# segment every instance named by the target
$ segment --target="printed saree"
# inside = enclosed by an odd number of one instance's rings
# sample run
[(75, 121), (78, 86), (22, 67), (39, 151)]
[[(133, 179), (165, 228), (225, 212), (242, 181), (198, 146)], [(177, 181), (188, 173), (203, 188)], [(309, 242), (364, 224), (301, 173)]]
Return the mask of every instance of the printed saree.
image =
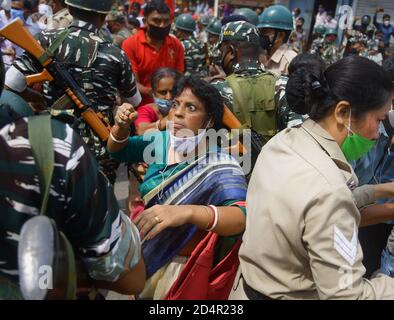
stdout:
[[(215, 205), (220, 206), (232, 201), (244, 201), (246, 198), (247, 186), (243, 171), (236, 160), (229, 155), (219, 152), (204, 155), (169, 177), (162, 180), (164, 181), (143, 197), (147, 208), (157, 205)], [(187, 224), (179, 227), (164, 230), (154, 238), (143, 242), (142, 247), (142, 252), (147, 270), (147, 276), (149, 277), (166, 264), (172, 260), (191, 239), (197, 230), (195, 225)]]

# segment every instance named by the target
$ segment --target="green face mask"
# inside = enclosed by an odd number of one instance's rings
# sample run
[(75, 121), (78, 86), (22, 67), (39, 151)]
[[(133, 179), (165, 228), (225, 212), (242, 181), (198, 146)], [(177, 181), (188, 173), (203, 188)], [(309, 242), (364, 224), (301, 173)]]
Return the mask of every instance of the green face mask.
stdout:
[[(340, 149), (344, 152), (345, 157), (348, 161), (352, 161), (357, 160), (361, 158), (365, 155), (374, 147), (375, 141), (365, 138), (360, 135), (353, 132), (350, 128), (350, 118), (349, 120), (349, 127), (347, 127), (349, 133), (342, 144)], [(349, 134), (352, 133), (352, 135)]]
[(375, 143), (375, 141), (370, 140), (361, 136), (357, 134), (352, 134), (354, 135), (348, 136), (346, 137), (342, 145), (341, 144), (341, 148), (345, 156), (348, 161), (358, 160), (359, 159), (365, 155), (371, 150)]

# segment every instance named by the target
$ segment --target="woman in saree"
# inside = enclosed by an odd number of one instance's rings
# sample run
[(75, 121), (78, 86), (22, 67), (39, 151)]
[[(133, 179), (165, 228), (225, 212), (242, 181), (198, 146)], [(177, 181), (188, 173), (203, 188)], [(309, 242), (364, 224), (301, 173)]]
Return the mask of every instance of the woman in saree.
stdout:
[(192, 77), (180, 79), (175, 88), (173, 105), (168, 116), (169, 123), (173, 123), (172, 128), (162, 132), (151, 132), (142, 136), (128, 137), (130, 125), (137, 116), (131, 105), (119, 108), (115, 118), (116, 123), (112, 130), (107, 146), (113, 157), (123, 162), (131, 163), (144, 161), (149, 165), (143, 182), (139, 188), (145, 202), (145, 211), (135, 219), (142, 241), (142, 252), (147, 270), (148, 281), (140, 298), (162, 299), (176, 280), (191, 253), (198, 243), (211, 231), (222, 237), (215, 256), (216, 262), (226, 255), (244, 231), (245, 225), (245, 202), (247, 186), (244, 174), (238, 162), (219, 148), (216, 139), (213, 144), (211, 139), (207, 139), (207, 129), (219, 130), (222, 126), (223, 102), (218, 91), (202, 80)]

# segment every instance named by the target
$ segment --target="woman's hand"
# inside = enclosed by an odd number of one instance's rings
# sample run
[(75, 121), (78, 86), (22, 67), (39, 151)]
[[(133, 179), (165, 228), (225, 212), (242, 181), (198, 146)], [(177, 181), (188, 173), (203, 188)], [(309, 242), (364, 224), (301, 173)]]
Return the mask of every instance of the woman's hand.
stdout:
[(175, 227), (183, 225), (190, 222), (193, 213), (191, 209), (187, 206), (160, 205), (156, 205), (146, 210), (140, 215), (139, 215), (134, 222), (139, 230), (141, 239), (144, 239), (149, 240), (153, 238), (158, 234), (165, 229), (169, 227)]
[(132, 105), (128, 103), (125, 103), (118, 107), (115, 117), (115, 123), (119, 128), (124, 129), (128, 129), (135, 120), (137, 118), (138, 114)]

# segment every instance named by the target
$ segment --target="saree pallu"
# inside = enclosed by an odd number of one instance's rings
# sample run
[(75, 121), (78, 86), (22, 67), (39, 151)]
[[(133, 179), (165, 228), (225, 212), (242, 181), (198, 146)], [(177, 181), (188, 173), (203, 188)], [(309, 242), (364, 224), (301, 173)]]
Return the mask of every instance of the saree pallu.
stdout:
[[(193, 162), (183, 169), (165, 180), (143, 198), (147, 208), (157, 205), (222, 205), (227, 201), (237, 200), (242, 201), (246, 200), (247, 186), (244, 174), (241, 168), (234, 158), (229, 155), (220, 152), (206, 154)], [(179, 227), (165, 229), (152, 239), (144, 241), (142, 245), (142, 252), (147, 270), (147, 276), (148, 278), (163, 266), (172, 260), (191, 239), (197, 230), (195, 226), (191, 224), (186, 224)]]

